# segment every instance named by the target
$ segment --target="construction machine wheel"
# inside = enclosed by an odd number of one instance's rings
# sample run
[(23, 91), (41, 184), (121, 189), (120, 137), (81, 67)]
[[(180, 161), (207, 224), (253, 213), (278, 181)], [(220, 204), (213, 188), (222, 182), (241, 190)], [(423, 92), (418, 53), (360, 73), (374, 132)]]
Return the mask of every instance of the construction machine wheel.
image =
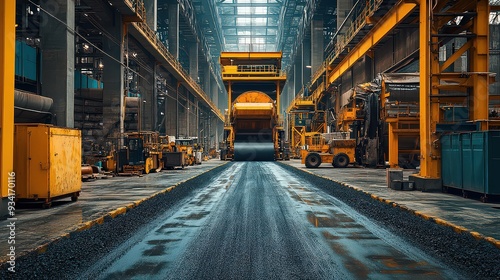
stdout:
[(348, 166), (349, 164), (349, 157), (344, 153), (338, 153), (334, 158), (333, 166), (337, 168), (344, 168)]
[(321, 163), (321, 158), (319, 154), (315, 153), (310, 153), (306, 156), (305, 160), (305, 164), (307, 168), (317, 168)]

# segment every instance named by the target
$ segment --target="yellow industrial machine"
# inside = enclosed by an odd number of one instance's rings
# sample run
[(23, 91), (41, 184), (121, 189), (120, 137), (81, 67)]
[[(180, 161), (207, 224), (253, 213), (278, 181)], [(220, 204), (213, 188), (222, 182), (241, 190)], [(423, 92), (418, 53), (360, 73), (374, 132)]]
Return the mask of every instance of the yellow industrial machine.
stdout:
[(160, 149), (159, 132), (145, 131), (129, 133), (126, 136), (126, 146), (119, 151), (119, 168), (122, 173), (131, 174), (139, 174), (143, 173), (147, 174), (153, 171), (158, 173), (162, 168), (162, 153)]
[(222, 52), (220, 58), (220, 62), (222, 66), (222, 77), (228, 92), (228, 109), (225, 114), (224, 141), (221, 150), (221, 160), (281, 160), (285, 158), (283, 121), (280, 116), (280, 92), (286, 77), (281, 70), (281, 52)]
[(380, 118), (383, 123), (387, 123), (387, 143), (388, 149), (387, 158), (390, 167), (414, 168), (419, 165), (420, 143), (420, 129), (419, 125), (420, 119), (419, 94), (419, 73), (386, 73), (380, 75), (381, 84), (380, 101)]
[(209, 158), (214, 159), (218, 157), (219, 156), (217, 151), (215, 147), (213, 147), (209, 149), (208, 154)]
[[(84, 143), (84, 151), (83, 160), (85, 164), (92, 166), (99, 166), (105, 171), (111, 174), (116, 172), (117, 162), (116, 163), (117, 154), (114, 145), (107, 141), (106, 145), (101, 145), (91, 142), (90, 142), (85, 145)], [(82, 171), (84, 169), (82, 166)]]
[(179, 167), (183, 168), (188, 165), (187, 160), (187, 156), (185, 152), (181, 150), (179, 146), (176, 143), (175, 137), (171, 136), (160, 136), (160, 150), (162, 154), (163, 168), (168, 169), (174, 169), (175, 167)]
[(311, 138), (322, 133), (326, 133), (327, 129), (326, 115), (324, 110), (319, 110), (316, 103), (309, 97), (304, 97), (294, 103), (289, 112), (289, 120), (288, 118), (290, 141), (289, 147), (292, 158), (297, 158), (301, 157), (302, 151), (307, 143), (311, 143)]
[(16, 200), (21, 201), (42, 201), (44, 207), (50, 207), (53, 200), (68, 197), (73, 201), (77, 201), (81, 188), (81, 131), (74, 129), (54, 127), (46, 124), (15, 124), (15, 143), (14, 150), (15, 154), (14, 163), (14, 170), (16, 174)]
[(329, 163), (338, 168), (346, 168), (350, 163), (354, 163), (356, 161), (355, 157), (356, 139), (338, 139), (341, 138), (345, 138), (343, 133), (331, 133), (329, 134), (317, 134), (308, 138), (306, 149), (301, 151), (302, 164), (309, 168), (317, 168), (322, 163)]
[(197, 142), (197, 138), (192, 137), (188, 138), (179, 138), (175, 140), (176, 146), (179, 147), (179, 151), (185, 152), (187, 166), (188, 165), (201, 164), (201, 152), (199, 155), (199, 147)]
[(346, 97), (347, 100), (343, 103), (345, 104), (341, 104), (340, 109), (336, 117), (336, 131), (340, 131), (347, 132), (351, 129), (350, 126), (356, 121), (363, 121), (365, 116), (364, 105), (363, 99), (357, 94), (361, 89), (358, 87), (356, 87), (341, 95)]

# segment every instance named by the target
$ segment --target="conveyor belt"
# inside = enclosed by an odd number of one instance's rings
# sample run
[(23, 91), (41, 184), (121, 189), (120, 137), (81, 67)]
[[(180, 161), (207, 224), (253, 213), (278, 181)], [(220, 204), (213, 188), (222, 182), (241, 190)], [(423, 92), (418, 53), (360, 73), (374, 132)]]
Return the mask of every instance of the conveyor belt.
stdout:
[(274, 144), (271, 142), (260, 142), (244, 141), (234, 142), (234, 161), (274, 161)]

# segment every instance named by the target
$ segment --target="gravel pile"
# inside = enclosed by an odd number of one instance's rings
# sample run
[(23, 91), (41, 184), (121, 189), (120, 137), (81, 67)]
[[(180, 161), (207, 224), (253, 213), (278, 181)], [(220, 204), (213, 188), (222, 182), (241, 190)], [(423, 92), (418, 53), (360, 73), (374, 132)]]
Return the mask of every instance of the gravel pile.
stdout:
[(431, 221), (426, 220), (404, 210), (373, 199), (369, 195), (334, 182), (311, 174), (287, 165), (281, 164), (283, 168), (291, 171), (333, 196), (347, 204), (362, 214), (374, 220), (395, 234), (404, 238), (417, 247), (458, 271), (463, 271), (470, 279), (500, 279), (500, 250), (490, 243), (483, 240), (477, 240), (468, 233), (457, 233), (451, 228), (439, 225)]
[(74, 279), (84, 272), (99, 259), (106, 255), (133, 235), (139, 229), (163, 213), (182, 199), (188, 197), (192, 192), (205, 186), (220, 172), (224, 171), (230, 165), (226, 164), (216, 168), (193, 179), (179, 185), (170, 192), (158, 195), (146, 201), (123, 215), (119, 215), (113, 219), (107, 218), (103, 224), (95, 226), (85, 231), (71, 233), (69, 238), (64, 238), (49, 245), (46, 252), (42, 254), (31, 252), (16, 259), (15, 274), (7, 271), (9, 264), (3, 263), (0, 267), (0, 279)]

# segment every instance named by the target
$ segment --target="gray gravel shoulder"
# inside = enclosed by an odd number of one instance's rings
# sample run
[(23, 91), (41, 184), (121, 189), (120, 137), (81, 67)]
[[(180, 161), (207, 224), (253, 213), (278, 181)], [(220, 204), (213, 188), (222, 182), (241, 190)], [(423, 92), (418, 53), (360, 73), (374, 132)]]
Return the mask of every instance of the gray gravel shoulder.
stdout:
[(337, 183), (311, 174), (287, 165), (281, 164), (283, 168), (301, 176), (312, 184), (320, 188), (327, 193), (342, 201), (367, 217), (375, 221), (395, 234), (404, 238), (413, 245), (457, 271), (462, 272), (464, 279), (500, 279), (500, 250), (490, 243), (484, 240), (476, 240), (469, 232), (457, 233), (451, 228), (439, 225), (433, 222), (419, 217), (407, 211), (392, 206), (373, 199), (367, 194), (341, 185)]
[(74, 279), (86, 272), (96, 261), (107, 255), (134, 235), (137, 231), (183, 199), (190, 196), (192, 192), (201, 188), (211, 181), (213, 177), (227, 169), (229, 165), (227, 164), (215, 168), (211, 172), (205, 173), (179, 185), (168, 193), (163, 193), (145, 201), (125, 214), (112, 218), (106, 218), (103, 224), (95, 226), (85, 231), (71, 233), (69, 237), (49, 244), (45, 253), (40, 254), (35, 251), (29, 253), (16, 259), (16, 273), (6, 271), (10, 264), (4, 263), (0, 266), (0, 279)]

